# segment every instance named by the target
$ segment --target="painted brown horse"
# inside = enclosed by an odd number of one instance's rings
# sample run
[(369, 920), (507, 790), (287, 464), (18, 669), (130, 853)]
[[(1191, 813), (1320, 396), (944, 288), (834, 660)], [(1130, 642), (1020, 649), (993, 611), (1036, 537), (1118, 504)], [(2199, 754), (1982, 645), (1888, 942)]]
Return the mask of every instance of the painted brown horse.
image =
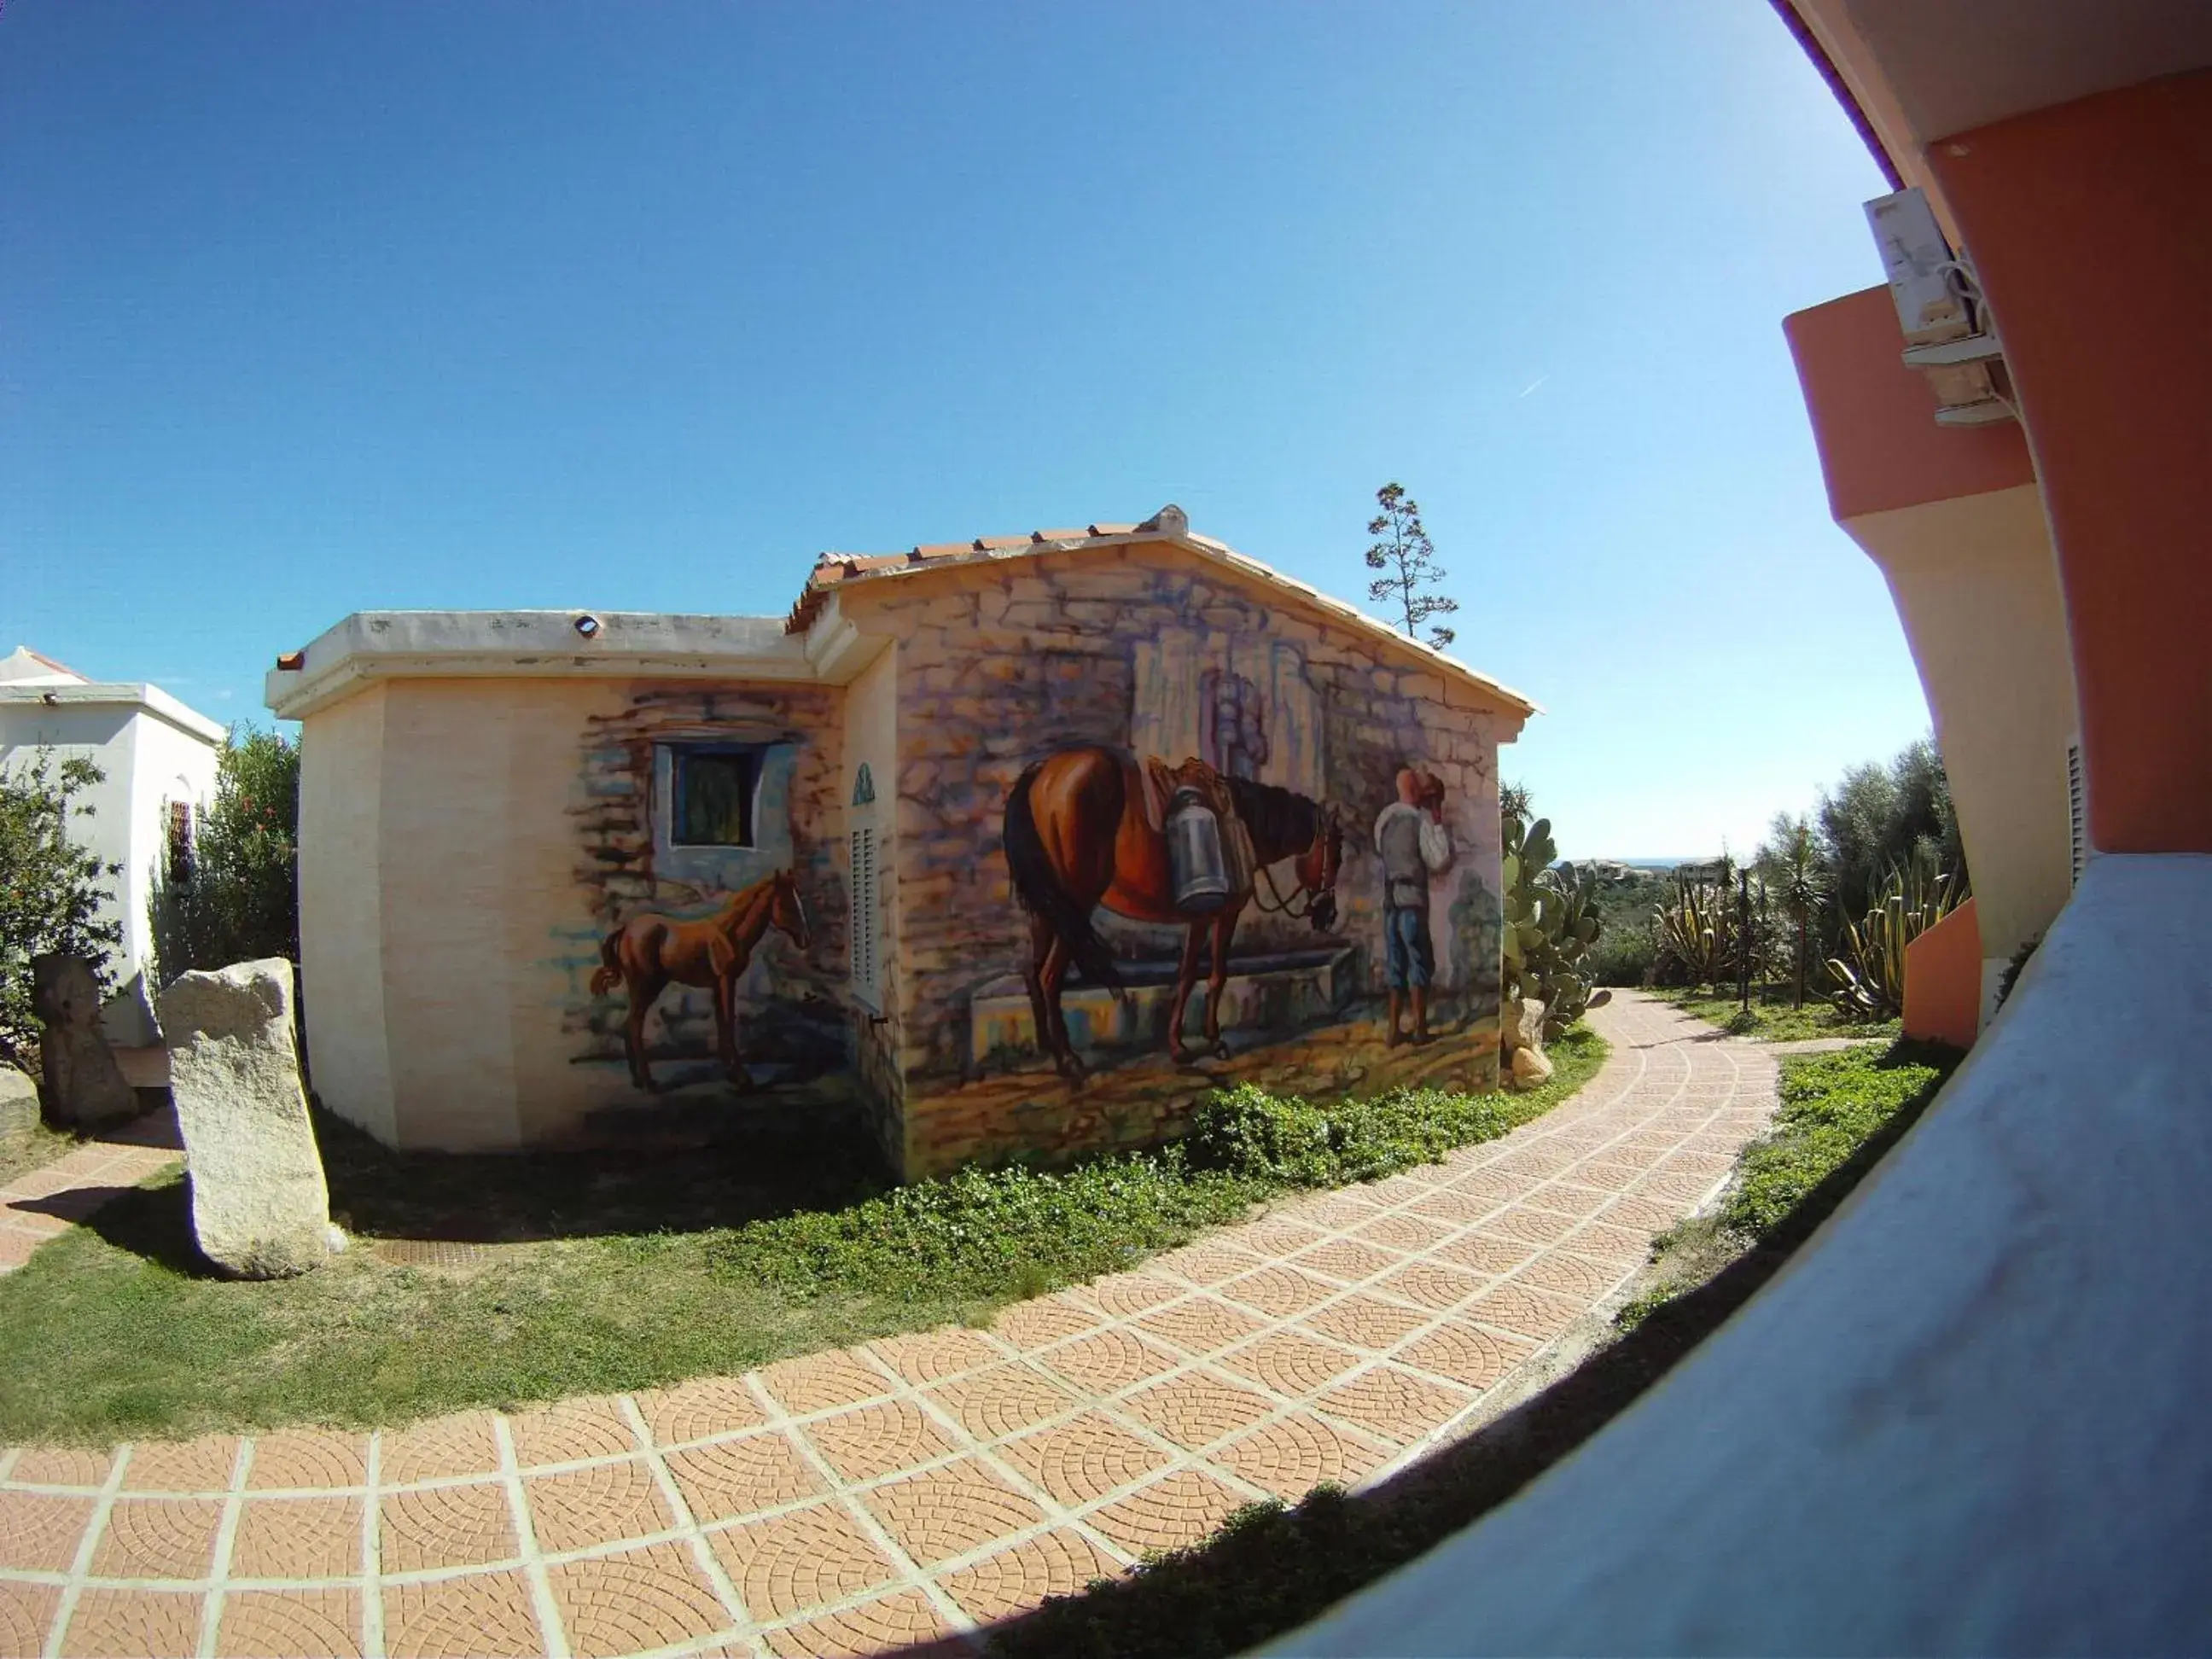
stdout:
[[(1121, 990), (1123, 981), (1091, 919), (1097, 907), (1139, 921), (1188, 927), (1169, 1024), (1168, 1051), (1178, 1063), (1190, 1059), (1182, 1031), (1185, 1008), (1196, 981), (1201, 945), (1210, 934), (1212, 950), (1204, 1034), (1214, 1054), (1227, 1057), (1219, 1020), (1231, 939), (1252, 889), (1232, 894), (1220, 908), (1198, 913), (1179, 909), (1173, 902), (1167, 838), (1146, 819), (1139, 763), (1127, 753), (1101, 746), (1064, 749), (1024, 770), (1009, 793), (1003, 838), (1013, 884), (1030, 916), (1032, 951), (1024, 974), (1040, 1043), (1049, 1048), (1060, 1073), (1079, 1084), (1086, 1072), (1072, 1048), (1060, 998), (1071, 964), (1092, 983)], [(1341, 824), (1331, 809), (1280, 787), (1224, 775), (1222, 781), (1251, 839), (1255, 867), (1294, 857), (1297, 887), (1281, 903), (1287, 909), (1307, 895), (1304, 915), (1319, 932), (1334, 925), (1334, 888), (1342, 856)]]
[(720, 912), (690, 921), (649, 911), (633, 917), (606, 937), (601, 946), (602, 966), (590, 980), (591, 994), (604, 995), (620, 982), (628, 993), (626, 1047), (633, 1083), (641, 1090), (656, 1091), (646, 1055), (644, 1029), (647, 1016), (663, 989), (671, 982), (713, 988), (719, 1058), (729, 1079), (739, 1088), (751, 1087), (751, 1078), (737, 1057), (736, 990), (759, 942), (771, 926), (781, 930), (803, 951), (810, 945), (809, 921), (791, 873), (781, 871), (732, 895)]

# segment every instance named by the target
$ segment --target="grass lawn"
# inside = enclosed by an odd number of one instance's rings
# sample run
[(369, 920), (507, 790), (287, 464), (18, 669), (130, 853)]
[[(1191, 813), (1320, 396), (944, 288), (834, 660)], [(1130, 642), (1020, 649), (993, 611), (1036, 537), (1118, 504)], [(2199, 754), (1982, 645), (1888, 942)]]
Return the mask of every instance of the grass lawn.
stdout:
[[(510, 1406), (575, 1394), (636, 1389), (945, 1322), (981, 1322), (1000, 1304), (1116, 1270), (1291, 1189), (1374, 1178), (1499, 1134), (1548, 1110), (1596, 1073), (1606, 1045), (1581, 1030), (1553, 1045), (1559, 1075), (1529, 1094), (1458, 1097), (1419, 1091), (1314, 1108), (1243, 1089), (1217, 1097), (1187, 1146), (1096, 1161), (1065, 1171), (981, 1170), (890, 1190), (855, 1169), (858, 1126), (784, 1114), (744, 1139), (676, 1154), (395, 1155), (331, 1119), (319, 1121), (335, 1212), (355, 1238), (349, 1252), (302, 1279), (254, 1284), (216, 1279), (200, 1267), (190, 1239), (187, 1188), (175, 1172), (119, 1197), (0, 1282), (0, 1443), (107, 1441), (299, 1424), (384, 1426), (469, 1406)], [(444, 1241), (455, 1265), (407, 1266), (386, 1259), (390, 1240)]]
[(1257, 1504), (1238, 1512), (1206, 1543), (1159, 1557), (1138, 1573), (1047, 1604), (992, 1633), (993, 1659), (1201, 1659), (1243, 1652), (1301, 1626), (1506, 1501), (1628, 1406), (1766, 1283), (1925, 1108), (1958, 1060), (1956, 1054), (1899, 1043), (1887, 1052), (1860, 1050), (1784, 1060), (1783, 1107), (1773, 1132), (1740, 1157), (1735, 1185), (1718, 1215), (1663, 1237), (1653, 1289), (1623, 1310), (1618, 1337), (1558, 1382), (1464, 1441), (1444, 1448), (1375, 1490), (1354, 1495), (1325, 1486), (1294, 1507)]
[(1903, 1034), (1900, 1022), (1856, 1023), (1845, 1019), (1832, 1004), (1809, 996), (1802, 1007), (1793, 1006), (1794, 991), (1788, 988), (1753, 988), (1747, 1021), (1744, 1019), (1741, 1001), (1734, 992), (1716, 995), (1703, 988), (1654, 988), (1650, 994), (1688, 1013), (1731, 1031), (1759, 1041), (1782, 1042), (1826, 1037), (1898, 1038)]

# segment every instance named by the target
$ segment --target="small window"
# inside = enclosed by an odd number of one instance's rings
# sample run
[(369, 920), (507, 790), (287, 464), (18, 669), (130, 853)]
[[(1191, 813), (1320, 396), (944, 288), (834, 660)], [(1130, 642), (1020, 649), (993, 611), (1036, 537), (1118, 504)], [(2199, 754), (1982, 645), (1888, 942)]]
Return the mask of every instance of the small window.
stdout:
[(879, 921), (876, 864), (876, 832), (872, 825), (854, 829), (850, 835), (852, 927), (851, 981), (856, 993), (872, 1006), (880, 1006), (878, 945)]
[(193, 808), (191, 803), (179, 801), (168, 803), (168, 878), (173, 881), (190, 881), (193, 869)]
[(672, 842), (678, 846), (748, 848), (754, 845), (754, 800), (759, 773), (759, 751), (748, 748), (686, 746), (672, 750)]

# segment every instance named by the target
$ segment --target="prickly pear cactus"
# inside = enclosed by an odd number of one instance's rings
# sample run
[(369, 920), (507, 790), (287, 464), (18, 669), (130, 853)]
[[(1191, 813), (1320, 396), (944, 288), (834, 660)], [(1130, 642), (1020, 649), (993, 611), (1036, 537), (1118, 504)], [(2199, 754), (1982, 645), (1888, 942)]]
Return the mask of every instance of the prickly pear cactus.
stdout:
[(1565, 863), (1553, 868), (1558, 853), (1547, 818), (1528, 824), (1510, 814), (1502, 820), (1504, 908), (1504, 975), (1505, 996), (1537, 999), (1546, 1006), (1545, 1036), (1551, 1039), (1582, 1017), (1589, 1004), (1591, 981), (1578, 967), (1601, 932), (1595, 874)]

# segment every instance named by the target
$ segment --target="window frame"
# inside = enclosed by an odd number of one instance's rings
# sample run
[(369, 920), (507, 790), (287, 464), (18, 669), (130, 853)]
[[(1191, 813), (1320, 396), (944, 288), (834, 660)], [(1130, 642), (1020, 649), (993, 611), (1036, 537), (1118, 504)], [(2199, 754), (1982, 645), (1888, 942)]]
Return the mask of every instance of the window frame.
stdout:
[[(677, 852), (755, 851), (761, 848), (759, 798), (764, 775), (767, 745), (722, 740), (672, 740), (664, 744), (668, 754), (668, 846)], [(703, 842), (684, 840), (686, 773), (690, 762), (702, 758), (739, 758), (744, 764), (741, 832), (744, 839), (733, 842)]]

